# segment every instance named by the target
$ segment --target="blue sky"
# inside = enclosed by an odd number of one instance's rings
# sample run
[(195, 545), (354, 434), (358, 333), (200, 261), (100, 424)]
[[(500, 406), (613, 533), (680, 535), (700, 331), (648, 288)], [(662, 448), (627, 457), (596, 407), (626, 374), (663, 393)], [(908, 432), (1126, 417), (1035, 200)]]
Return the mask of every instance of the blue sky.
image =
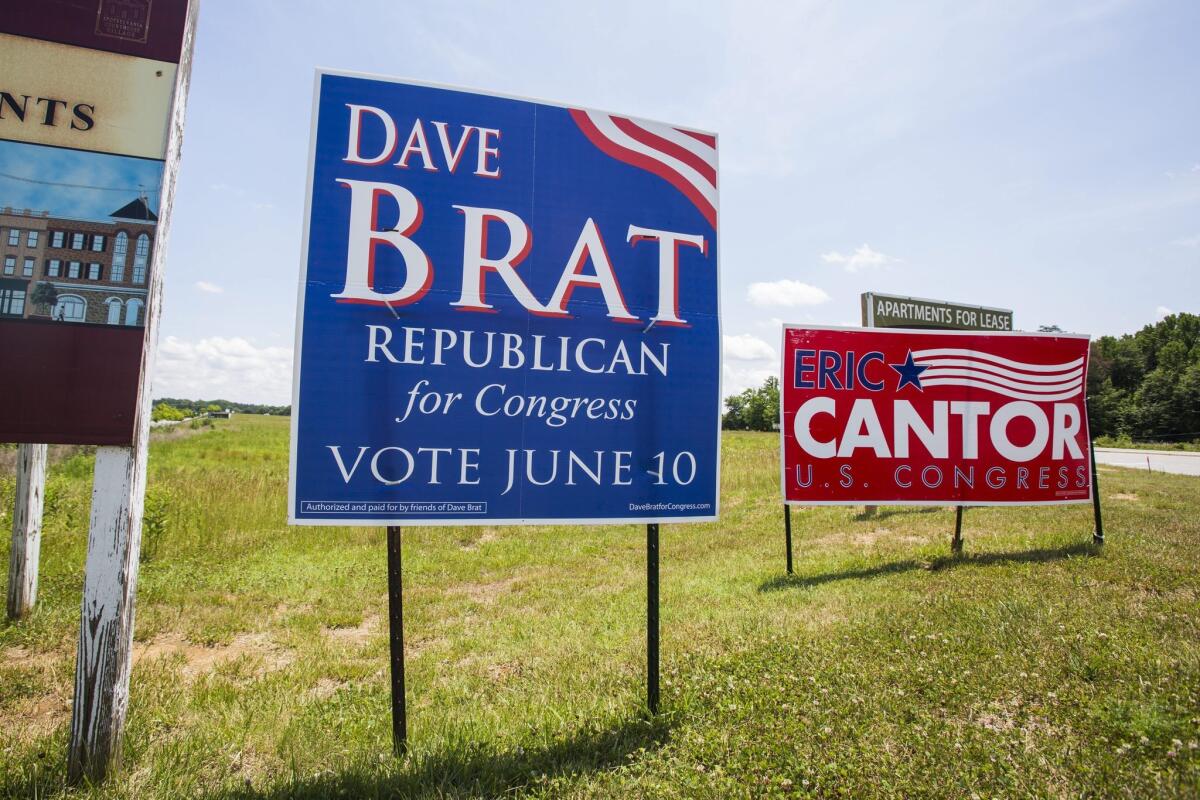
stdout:
[(156, 394), (287, 402), (314, 66), (374, 72), (604, 109), (717, 131), (721, 138), (721, 246), (726, 395), (775, 371), (779, 321), (857, 325), (861, 291), (878, 291), (1013, 308), (1018, 329), (1050, 324), (1092, 335), (1130, 333), (1172, 311), (1200, 312), (1200, 46), (1200, 4), (1193, 2), (1029, 2), (559, 3), (244, 2), (207, 0), (202, 5), (182, 170), (172, 229)]
[(108, 217), (144, 192), (154, 210), (158, 208), (157, 192), (162, 172), (162, 163), (157, 161), (5, 141), (0, 141), (0, 206), (49, 212), (53, 216), (106, 221)]

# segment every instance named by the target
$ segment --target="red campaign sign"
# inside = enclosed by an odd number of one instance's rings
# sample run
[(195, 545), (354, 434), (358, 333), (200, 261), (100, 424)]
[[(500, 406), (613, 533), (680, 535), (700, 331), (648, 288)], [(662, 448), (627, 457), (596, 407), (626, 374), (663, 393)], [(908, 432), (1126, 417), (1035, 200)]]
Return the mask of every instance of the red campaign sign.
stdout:
[(1092, 482), (1085, 398), (1088, 336), (917, 330), (783, 327), (781, 398), (782, 485), (785, 502), (801, 504), (942, 504), (985, 505), (1077, 503), (1090, 501)]

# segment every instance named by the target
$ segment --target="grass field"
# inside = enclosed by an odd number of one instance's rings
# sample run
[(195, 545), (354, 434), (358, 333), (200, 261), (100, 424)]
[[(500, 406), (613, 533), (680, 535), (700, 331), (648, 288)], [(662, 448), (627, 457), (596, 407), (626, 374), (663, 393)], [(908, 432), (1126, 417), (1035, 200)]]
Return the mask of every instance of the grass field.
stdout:
[[(964, 559), (949, 558), (950, 509), (883, 508), (871, 518), (845, 507), (794, 511), (796, 576), (784, 576), (777, 438), (764, 434), (725, 435), (721, 521), (709, 525), (663, 526), (662, 538), (663, 713), (651, 721), (644, 715), (645, 541), (643, 527), (417, 528), (403, 532), (410, 754), (400, 761), (391, 756), (384, 531), (378, 528), (290, 529), (285, 525), (287, 420), (240, 416), (206, 431), (182, 431), (152, 444), (148, 536), (138, 589), (134, 667), (123, 771), (114, 779), (71, 796), (116, 798), (461, 796), (584, 797), (1197, 797), (1200, 779), (1200, 478), (1101, 468), (1108, 544), (1091, 547), (1091, 506), (967, 511)], [(35, 797), (62, 795), (92, 462), (82, 452), (54, 465), (49, 478), (39, 608), (28, 621), (0, 626), (0, 796)], [(0, 477), (3, 528), (10, 528), (12, 474)]]

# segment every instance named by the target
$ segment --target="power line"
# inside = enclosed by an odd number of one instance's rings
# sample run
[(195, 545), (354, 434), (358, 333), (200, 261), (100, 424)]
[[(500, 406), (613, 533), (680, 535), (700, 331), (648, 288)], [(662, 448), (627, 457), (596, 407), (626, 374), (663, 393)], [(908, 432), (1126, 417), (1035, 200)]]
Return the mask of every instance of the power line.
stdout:
[(0, 172), (0, 177), (33, 184), (68, 188), (118, 192), (145, 192), (144, 187), (108, 187), (41, 180)]

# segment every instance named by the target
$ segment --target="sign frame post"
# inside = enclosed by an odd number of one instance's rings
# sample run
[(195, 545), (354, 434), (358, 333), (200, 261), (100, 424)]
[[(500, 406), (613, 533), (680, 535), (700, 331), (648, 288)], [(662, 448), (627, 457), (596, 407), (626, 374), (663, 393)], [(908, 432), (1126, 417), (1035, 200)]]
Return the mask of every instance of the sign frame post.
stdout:
[(389, 635), (391, 679), (393, 750), (396, 756), (403, 756), (407, 751), (407, 724), (405, 682), (405, 660), (403, 630), (402, 540), (402, 527), (389, 525), (386, 529), (387, 543), (387, 569), (389, 608)]
[[(400, 527), (407, 525), (637, 525), (647, 535), (647, 708), (656, 715), (660, 702), (659, 523), (719, 520), (721, 373), (717, 134), (562, 104), (383, 76), (316, 70), (297, 309), (287, 523), (387, 527), (393, 738), (397, 755), (406, 743)], [(422, 117), (435, 126), (462, 124), (458, 152), (427, 150), (392, 159), (400, 127), (423, 126)], [(473, 136), (475, 157), (453, 176)], [(351, 409), (378, 406), (378, 420)], [(367, 335), (366, 357), (347, 357), (358, 350)], [(612, 257), (604, 239), (624, 245)], [(489, 246), (491, 229), (509, 231)], [(554, 228), (545, 236), (525, 220)], [(705, 432), (694, 421), (710, 418), (713, 425)]]
[[(1084, 396), (1089, 337), (1080, 334), (876, 329), (800, 325), (784, 327), (781, 404), (781, 491), (789, 505), (853, 505), (882, 502), (900, 505), (1055, 505), (1089, 503), (1098, 508), (1093, 454), (1081, 451), (1090, 445)], [(990, 400), (954, 413), (976, 412), (972, 427), (950, 425), (947, 405), (962, 398)], [(1020, 418), (1027, 426), (1010, 439), (1009, 423)], [(993, 380), (997, 363), (1010, 375), (1002, 383)], [(1102, 520), (1097, 516), (1096, 541), (1102, 537)]]
[[(903, 296), (886, 295), (873, 292), (864, 292), (860, 297), (863, 327), (872, 328), (921, 328), (955, 330), (1013, 330), (1014, 314), (1012, 310)], [(962, 525), (964, 506), (955, 505), (955, 528), (951, 543), (951, 555), (961, 556), (963, 552)], [(881, 321), (876, 308), (877, 300), (889, 304), (884, 311), (892, 309), (892, 313)], [(873, 516), (877, 507), (869, 505), (864, 507), (864, 516)]]
[(1093, 543), (1097, 545), (1103, 545), (1105, 541), (1101, 508), (1100, 490), (1098, 484), (1098, 475), (1096, 467), (1094, 442), (1089, 441), (1089, 454), (1091, 463), (1094, 521)]
[(793, 564), (792, 530), (791, 517), (791, 506), (784, 502), (784, 517), (785, 533), (786, 555), (786, 575), (794, 575)]
[(7, 618), (16, 621), (28, 616), (36, 605), (48, 448), (45, 443), (36, 444), (22, 443), (18, 447), (15, 498), (13, 517), (7, 599)]
[(647, 706), (651, 715), (658, 715), (660, 694), (659, 687), (659, 663), (660, 659), (659, 636), (659, 526), (656, 522), (646, 525), (647, 545)]
[(99, 446), (96, 452), (68, 755), (67, 783), (76, 785), (86, 780), (99, 783), (119, 766), (129, 697), (136, 586), (138, 573), (152, 405), (152, 380), (162, 308), (163, 277), (173, 201), (180, 167), (185, 113), (190, 82), (199, 0), (187, 0), (179, 60), (169, 113), (161, 190), (160, 212), (152, 249), (141, 362), (138, 373), (137, 404), (131, 446)]

